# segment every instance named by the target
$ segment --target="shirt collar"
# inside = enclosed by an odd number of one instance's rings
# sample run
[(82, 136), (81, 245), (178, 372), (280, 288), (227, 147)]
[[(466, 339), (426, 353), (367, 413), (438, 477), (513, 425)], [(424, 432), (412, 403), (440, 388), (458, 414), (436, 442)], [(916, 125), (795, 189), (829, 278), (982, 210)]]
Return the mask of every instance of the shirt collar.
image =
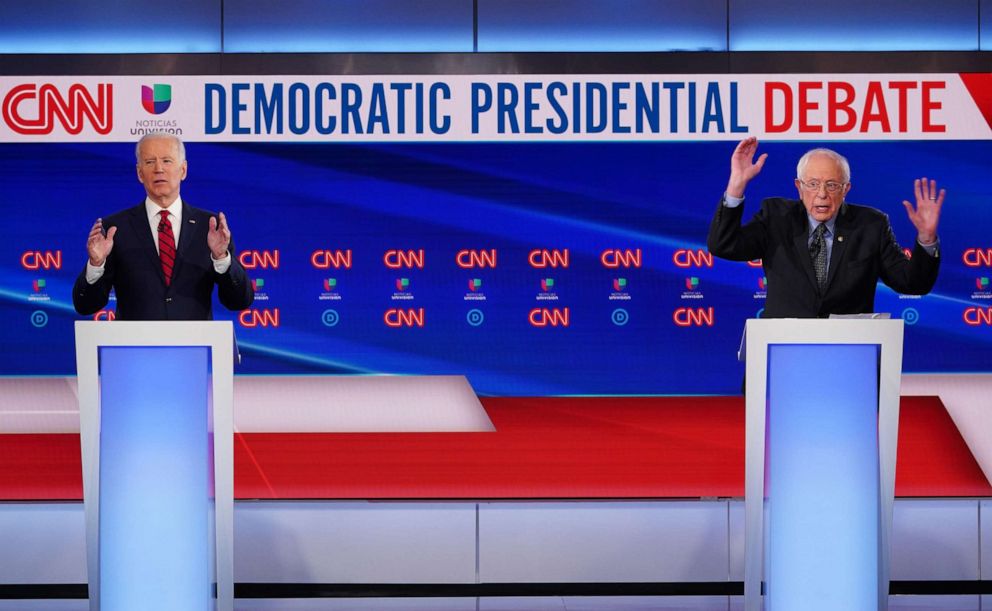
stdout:
[[(834, 229), (838, 215), (836, 215), (823, 223), (826, 225), (827, 233), (830, 235), (834, 235)], [(807, 213), (809, 232), (811, 235), (820, 222)]]
[[(159, 216), (163, 208), (146, 196), (145, 205), (146, 215), (155, 222), (159, 221), (161, 217)], [(171, 219), (172, 217), (177, 221), (181, 222), (182, 218), (182, 202), (181, 197), (177, 196), (177, 198), (168, 206), (164, 209), (168, 211)]]

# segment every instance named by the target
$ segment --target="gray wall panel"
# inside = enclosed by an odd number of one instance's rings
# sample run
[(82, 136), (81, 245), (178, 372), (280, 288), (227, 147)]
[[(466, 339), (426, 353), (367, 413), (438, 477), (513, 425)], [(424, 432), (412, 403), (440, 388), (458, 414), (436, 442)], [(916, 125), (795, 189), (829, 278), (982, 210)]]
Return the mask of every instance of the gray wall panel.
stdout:
[(894, 504), (891, 558), (891, 580), (974, 580), (979, 579), (978, 500), (929, 499), (901, 499)]
[(377, 503), (355, 502), (243, 502), (237, 504), (235, 514), (235, 582), (316, 583), (471, 583), (475, 582), (476, 534), (476, 507), (474, 503)]
[(726, 50), (726, 0), (629, 0), (619, 3), (594, 0), (479, 0), (478, 17), (478, 51), (485, 51), (719, 51)]
[(165, 2), (106, 0), (17, 1), (6, 0), (0, 3), (0, 53), (200, 53), (221, 51), (221, 0), (172, 0)]
[(480, 580), (485, 583), (516, 582), (590, 582), (726, 581), (728, 573), (728, 523), (726, 502), (717, 501), (661, 502), (568, 502), (482, 503), (479, 513)]
[(777, 0), (730, 0), (730, 51), (829, 51), (978, 50), (978, 0), (872, 0), (833, 0), (821, 10), (811, 10), (810, 4)]
[(992, 0), (980, 0), (980, 20), (979, 24), (980, 34), (980, 49), (984, 51), (992, 51)]
[(992, 500), (982, 500), (980, 504), (980, 515), (981, 527), (980, 538), (981, 568), (981, 579), (986, 580), (992, 580)]
[(473, 0), (297, 0), (275, 4), (265, 0), (224, 0), (224, 51), (229, 52), (434, 52), (473, 51)]
[(85, 583), (87, 579), (86, 561), (85, 523), (82, 503), (0, 503), (0, 584), (63, 583)]

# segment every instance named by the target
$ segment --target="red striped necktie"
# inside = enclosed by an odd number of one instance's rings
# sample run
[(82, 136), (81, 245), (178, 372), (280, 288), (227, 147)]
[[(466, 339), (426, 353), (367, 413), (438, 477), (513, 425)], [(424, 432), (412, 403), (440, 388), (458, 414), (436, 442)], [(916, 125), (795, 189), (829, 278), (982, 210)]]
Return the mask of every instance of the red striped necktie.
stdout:
[(161, 219), (158, 226), (159, 248), (159, 253), (166, 286), (170, 284), (175, 261), (175, 241), (172, 226), (168, 216), (168, 211), (164, 210), (160, 212)]

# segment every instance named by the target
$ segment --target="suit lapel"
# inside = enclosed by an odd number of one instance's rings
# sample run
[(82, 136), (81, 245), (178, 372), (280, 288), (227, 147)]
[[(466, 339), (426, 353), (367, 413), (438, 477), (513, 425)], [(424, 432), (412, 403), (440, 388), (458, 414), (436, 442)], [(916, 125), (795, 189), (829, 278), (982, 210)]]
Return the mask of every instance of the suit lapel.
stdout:
[(183, 262), (186, 258), (187, 253), (190, 251), (191, 245), (202, 240), (205, 244), (205, 239), (200, 233), (202, 230), (197, 218), (195, 218), (191, 207), (184, 200), (182, 203), (182, 222), (183, 226), (180, 233), (175, 266), (173, 273), (173, 280), (178, 276), (182, 268)]
[(818, 290), (815, 273), (809, 251), (808, 243), (809, 237), (809, 223), (805, 208), (801, 202), (799, 202), (793, 229), (794, 233), (793, 242), (797, 255), (795, 259), (799, 261), (814, 291)]
[(827, 281), (827, 289), (828, 291), (844, 259), (848, 245), (851, 241), (848, 229), (852, 226), (849, 222), (849, 213), (847, 205), (843, 204), (840, 212), (837, 217), (834, 228), (833, 242), (831, 252)]
[(141, 250), (145, 253), (164, 286), (165, 280), (160, 259), (150, 227), (150, 225), (144, 203), (132, 209), (129, 216), (131, 228), (138, 241)]

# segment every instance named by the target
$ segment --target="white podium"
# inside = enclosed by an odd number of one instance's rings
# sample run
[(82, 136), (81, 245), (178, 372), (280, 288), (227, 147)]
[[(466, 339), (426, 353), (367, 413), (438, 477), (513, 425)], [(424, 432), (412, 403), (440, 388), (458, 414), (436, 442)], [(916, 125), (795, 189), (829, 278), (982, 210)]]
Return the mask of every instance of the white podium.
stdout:
[(90, 611), (233, 610), (233, 328), (231, 322), (187, 322), (77, 321), (75, 325)]
[(888, 608), (889, 548), (894, 491), (903, 334), (903, 320), (831, 319), (756, 319), (746, 321), (746, 350), (745, 609), (774, 611), (867, 610)]

